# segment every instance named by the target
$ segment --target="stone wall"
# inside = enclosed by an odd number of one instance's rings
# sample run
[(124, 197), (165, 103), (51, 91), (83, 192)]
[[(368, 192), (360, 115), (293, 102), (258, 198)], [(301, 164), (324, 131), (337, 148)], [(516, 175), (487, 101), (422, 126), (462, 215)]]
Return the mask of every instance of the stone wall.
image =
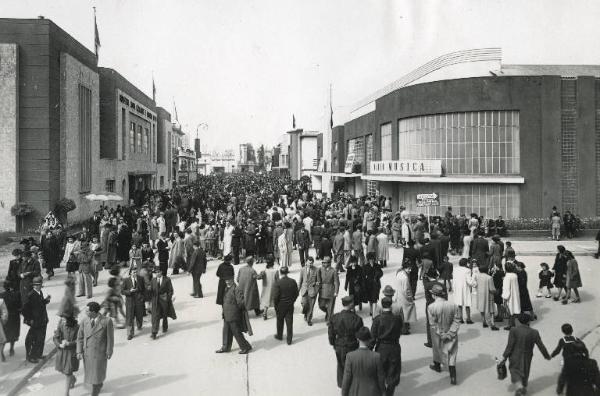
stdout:
[(0, 158), (2, 162), (2, 176), (0, 180), (0, 231), (14, 231), (16, 227), (16, 219), (11, 215), (10, 210), (13, 205), (18, 202), (18, 177), (19, 173), (18, 164), (18, 122), (19, 116), (18, 103), (18, 44), (0, 44), (0, 143)]

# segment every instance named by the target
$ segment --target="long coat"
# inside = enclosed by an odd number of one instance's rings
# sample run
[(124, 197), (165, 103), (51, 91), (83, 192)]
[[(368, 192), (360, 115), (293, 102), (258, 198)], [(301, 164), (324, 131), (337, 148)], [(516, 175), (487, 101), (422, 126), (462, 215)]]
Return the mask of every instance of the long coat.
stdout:
[(526, 384), (529, 376), (533, 354), (533, 349), (536, 344), (545, 358), (550, 357), (545, 346), (542, 341), (538, 331), (529, 327), (528, 325), (518, 325), (510, 330), (507, 346), (503, 354), (504, 358), (508, 358), (512, 382), (516, 382), (524, 379)]
[(133, 287), (133, 282), (131, 277), (124, 278), (122, 282), (122, 294), (126, 296), (126, 323), (134, 323), (136, 307), (139, 312), (143, 312), (146, 292), (145, 281), (142, 276), (137, 275), (136, 280), (136, 291), (132, 291)]
[(479, 312), (484, 313), (494, 313), (495, 309), (494, 298), (496, 291), (493, 278), (489, 275), (485, 273), (478, 272), (475, 276), (475, 280), (477, 295), (477, 303), (476, 305)]
[(467, 307), (472, 307), (472, 287), (474, 283), (473, 277), (469, 268), (461, 266), (457, 266), (453, 271), (453, 275), (454, 291), (453, 297), (454, 303), (460, 306)]
[(260, 308), (260, 301), (257, 280), (258, 275), (256, 271), (250, 266), (244, 266), (239, 269), (237, 276), (238, 288), (243, 289), (244, 296), (245, 306), (247, 310), (258, 309)]
[(413, 323), (417, 321), (416, 310), (414, 300), (414, 296), (412, 296), (412, 288), (411, 290), (409, 275), (403, 270), (397, 271), (395, 286), (396, 292), (393, 298), (394, 302), (394, 305), (398, 305), (402, 310), (402, 313), (405, 323)]
[[(57, 349), (55, 360), (55, 369), (60, 372), (67, 375), (79, 370), (79, 362), (76, 357), (77, 338), (79, 329), (78, 323), (71, 327), (66, 325), (66, 320), (61, 318), (54, 333), (53, 341)], [(61, 345), (63, 340), (67, 342), (65, 348), (60, 348), (59, 345)]]
[(267, 268), (261, 272), (258, 279), (262, 279), (262, 291), (260, 299), (260, 305), (264, 308), (273, 307), (274, 305), (272, 292), (273, 286), (279, 278), (279, 272), (274, 268)]
[(18, 341), (20, 335), (21, 309), (21, 296), (19, 291), (15, 289), (5, 291), (3, 298), (7, 308), (8, 314), (7, 320), (4, 324), (4, 331), (6, 339), (6, 342), (13, 342)]
[(330, 267), (326, 268), (324, 267), (320, 267), (317, 273), (317, 277), (320, 289), (319, 290), (319, 299), (334, 299), (338, 293), (339, 289), (339, 278), (336, 270)]
[(508, 272), (506, 273), (503, 281), (502, 292), (502, 298), (507, 301), (507, 306), (511, 315), (513, 315), (521, 313), (520, 291), (519, 290), (518, 278), (516, 274)]
[(157, 315), (161, 318), (166, 316), (172, 319), (177, 319), (172, 300), (173, 294), (174, 292), (171, 279), (163, 275), (160, 286), (158, 284), (158, 278), (152, 278), (150, 289), (151, 293), (152, 316), (154, 319)]
[[(457, 305), (447, 301), (438, 299), (431, 304), (427, 308), (430, 320), (433, 356), (434, 361), (453, 366), (456, 364), (456, 358), (458, 347), (458, 337), (457, 335), (460, 324), (460, 317)], [(441, 336), (445, 334), (450, 336), (450, 340), (442, 340)]]
[(215, 275), (219, 278), (218, 287), (216, 300), (216, 304), (221, 305), (223, 304), (223, 298), (226, 290), (226, 286), (225, 279), (229, 278), (233, 279), (234, 275), (234, 268), (230, 262), (222, 262), (219, 266)]
[(376, 238), (378, 243), (377, 244), (377, 259), (381, 261), (388, 261), (389, 259), (388, 240), (388, 236), (384, 233), (380, 233)]
[(385, 374), (379, 353), (371, 351), (367, 348), (360, 348), (347, 354), (344, 369), (342, 384), (342, 396), (362, 396), (381, 395), (385, 394)]
[(581, 275), (579, 271), (578, 263), (575, 259), (571, 259), (567, 261), (566, 282), (566, 288), (577, 288), (582, 287)]
[(84, 380), (86, 384), (102, 384), (106, 377), (108, 356), (112, 356), (114, 343), (114, 333), (113, 324), (111, 319), (102, 315), (98, 315), (95, 319), (95, 325), (93, 328), (90, 318), (86, 316), (80, 321), (77, 342), (77, 353), (83, 354), (84, 372), (85, 373)]
[(185, 243), (183, 239), (177, 238), (173, 244), (170, 252), (168, 264), (169, 268), (174, 268), (175, 263), (184, 261), (186, 256)]
[(129, 256), (129, 252), (131, 248), (132, 240), (132, 234), (128, 228), (123, 228), (118, 232), (117, 239), (117, 250), (116, 254), (119, 261), (128, 261), (130, 257)]
[(477, 260), (478, 264), (483, 264), (483, 265), (487, 264), (487, 258), (489, 250), (489, 245), (488, 241), (484, 238), (475, 238), (471, 243), (470, 254), (473, 259)]

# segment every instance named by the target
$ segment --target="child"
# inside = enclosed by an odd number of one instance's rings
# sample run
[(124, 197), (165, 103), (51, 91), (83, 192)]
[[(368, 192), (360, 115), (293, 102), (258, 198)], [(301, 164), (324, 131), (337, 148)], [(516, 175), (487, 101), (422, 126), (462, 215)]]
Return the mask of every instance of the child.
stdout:
[(452, 292), (453, 266), (449, 261), (449, 257), (444, 255), (442, 263), (439, 270), (441, 279), (443, 279), (445, 288), (450, 292)]
[(552, 296), (551, 292), (553, 284), (552, 283), (552, 278), (554, 277), (554, 273), (549, 269), (549, 265), (546, 263), (541, 263), (542, 270), (539, 273), (539, 280), (540, 278), (539, 286), (539, 290), (536, 297), (541, 298), (543, 295), (543, 290), (545, 286), (547, 290), (545, 297), (550, 299)]
[(572, 336), (573, 330), (572, 325), (566, 323), (561, 326), (561, 330), (564, 335), (559, 341), (558, 345), (551, 354), (551, 358), (555, 357), (562, 351), (563, 366), (558, 379), (557, 389), (557, 393), (560, 394), (569, 381), (569, 377), (576, 372), (578, 366), (581, 366), (583, 361), (589, 357), (588, 351), (584, 343), (579, 338)]

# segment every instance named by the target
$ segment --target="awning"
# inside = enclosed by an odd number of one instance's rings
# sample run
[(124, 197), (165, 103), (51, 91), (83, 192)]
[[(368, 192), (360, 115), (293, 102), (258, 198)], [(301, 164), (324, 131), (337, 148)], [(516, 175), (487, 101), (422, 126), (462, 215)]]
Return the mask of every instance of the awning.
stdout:
[(525, 182), (524, 178), (520, 176), (458, 176), (442, 177), (420, 176), (400, 176), (378, 175), (362, 175), (360, 179), (365, 180), (387, 182), (425, 183), (456, 184), (524, 184)]

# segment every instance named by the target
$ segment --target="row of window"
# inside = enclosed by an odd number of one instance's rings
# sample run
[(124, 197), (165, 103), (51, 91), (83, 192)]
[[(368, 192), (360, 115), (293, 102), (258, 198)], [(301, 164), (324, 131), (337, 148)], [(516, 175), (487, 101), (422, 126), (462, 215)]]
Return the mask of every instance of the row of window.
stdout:
[(129, 137), (129, 153), (140, 153), (148, 155), (148, 153), (151, 157), (152, 161), (156, 161), (156, 150), (154, 149), (155, 145), (154, 146), (155, 136), (154, 125), (152, 125), (152, 134), (149, 129), (140, 125), (138, 125), (134, 122), (130, 122)]

